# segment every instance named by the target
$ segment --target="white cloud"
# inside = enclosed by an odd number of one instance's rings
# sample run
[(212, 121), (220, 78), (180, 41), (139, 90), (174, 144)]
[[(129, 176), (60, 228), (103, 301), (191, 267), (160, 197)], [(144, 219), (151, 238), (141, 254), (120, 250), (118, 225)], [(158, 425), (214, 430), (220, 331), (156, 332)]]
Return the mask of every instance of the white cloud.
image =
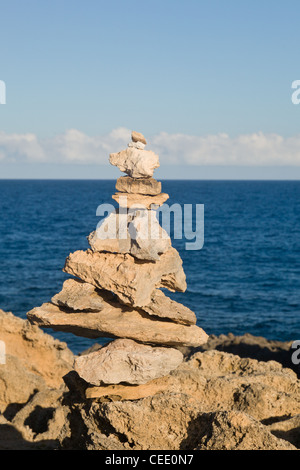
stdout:
[(284, 165), (300, 165), (300, 135), (286, 138), (276, 134), (264, 134), (261, 132), (258, 133), (243, 135), (233, 138), (228, 135), (223, 133), (215, 135), (201, 136), (190, 136), (182, 134), (171, 134), (161, 133), (153, 138), (153, 148), (161, 155), (165, 157), (165, 163), (184, 163), (192, 165)]
[[(159, 154), (161, 165), (173, 164), (202, 165), (236, 165), (267, 166), (300, 166), (300, 135), (289, 137), (283, 137), (277, 134), (265, 134), (261, 132), (242, 135), (233, 138), (224, 133), (204, 136), (194, 136), (182, 134), (169, 134), (161, 131), (161, 133), (148, 138), (148, 148)], [(16, 162), (20, 161), (65, 163), (108, 164), (109, 153), (119, 151), (125, 148), (130, 140), (130, 130), (125, 128), (113, 129), (109, 134), (100, 136), (89, 136), (78, 130), (71, 129), (62, 134), (46, 139), (40, 139), (34, 134), (8, 134), (0, 131), (0, 161)]]
[(0, 159), (14, 161), (18, 161), (22, 159), (33, 161), (45, 161), (47, 158), (44, 150), (35, 134), (27, 133), (29, 134), (7, 134), (3, 132), (0, 132)]

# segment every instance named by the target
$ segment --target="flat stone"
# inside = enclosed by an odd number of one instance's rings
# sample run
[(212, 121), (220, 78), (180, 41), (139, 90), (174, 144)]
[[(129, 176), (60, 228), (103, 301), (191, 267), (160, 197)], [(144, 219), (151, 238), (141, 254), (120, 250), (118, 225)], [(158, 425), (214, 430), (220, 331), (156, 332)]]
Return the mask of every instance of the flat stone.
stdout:
[(147, 210), (155, 209), (163, 205), (169, 197), (169, 195), (165, 193), (160, 193), (159, 195), (153, 196), (137, 194), (127, 193), (117, 193), (111, 196), (118, 203), (120, 207), (133, 208), (137, 208)]
[(135, 309), (122, 305), (116, 301), (108, 300), (108, 293), (102, 292), (104, 307), (100, 312), (71, 312), (51, 303), (45, 303), (39, 307), (33, 309), (27, 313), (27, 317), (30, 322), (43, 328), (50, 328), (56, 331), (64, 331), (79, 336), (94, 339), (103, 337), (106, 338), (127, 338), (136, 341), (151, 344), (176, 347), (181, 346), (196, 347), (206, 343), (208, 339), (208, 335), (199, 327), (195, 325), (188, 326), (182, 325), (168, 321), (162, 321), (154, 317), (151, 317), (141, 310)]
[(79, 250), (69, 255), (66, 260), (64, 268), (65, 272), (93, 285), (98, 288), (107, 290), (116, 294), (122, 303), (137, 307), (143, 307), (151, 302), (151, 294), (155, 288), (164, 287), (172, 291), (177, 291), (184, 292), (186, 289), (186, 277), (182, 267), (182, 261), (176, 249), (172, 247), (160, 256), (158, 261), (154, 262), (143, 262), (128, 254), (118, 254), (102, 252), (84, 251)]
[(116, 188), (118, 192), (125, 193), (131, 193), (138, 194), (155, 196), (160, 194), (162, 186), (160, 181), (159, 182), (153, 178), (141, 178), (137, 179), (129, 176), (123, 176), (118, 178), (116, 184)]
[(143, 307), (143, 311), (147, 312), (149, 315), (153, 315), (158, 317), (163, 318), (169, 319), (177, 323), (188, 325), (196, 324), (196, 317), (195, 313), (185, 306), (173, 300), (166, 296), (163, 292), (159, 290), (155, 290), (152, 294), (151, 301), (148, 305)]
[(76, 357), (74, 363), (74, 368), (80, 377), (90, 384), (98, 386), (104, 384), (118, 384), (122, 383), (138, 385), (144, 384), (153, 379), (167, 375), (172, 370), (176, 369), (183, 362), (183, 355), (179, 350), (172, 348), (168, 348), (141, 344), (129, 339), (118, 339), (109, 343), (109, 344), (94, 352)]
[(160, 226), (158, 220), (154, 211), (139, 210), (129, 213), (125, 213), (112, 212), (108, 217), (104, 219), (99, 227), (89, 235), (88, 240), (92, 250), (96, 252), (127, 253), (131, 254), (138, 259), (154, 261), (159, 259), (160, 255), (168, 250), (171, 246), (171, 241), (169, 236), (165, 230)]
[(52, 297), (51, 302), (57, 305), (69, 308), (73, 310), (86, 311), (100, 311), (103, 307), (103, 301), (97, 290), (94, 285), (75, 279), (68, 279), (63, 283), (63, 287), (61, 292)]
[(131, 136), (133, 142), (140, 142), (146, 145), (147, 143), (147, 142), (143, 134), (140, 133), (135, 131), (132, 131)]
[(145, 384), (141, 385), (125, 385), (121, 384), (115, 385), (95, 386), (87, 387), (84, 392), (85, 398), (90, 399), (97, 398), (110, 401), (118, 401), (137, 400), (151, 396), (167, 391), (169, 386), (169, 383), (160, 379), (155, 379)]
[(110, 154), (109, 160), (112, 165), (116, 166), (123, 172), (134, 178), (139, 178), (152, 177), (154, 170), (160, 166), (159, 161), (159, 157), (154, 152), (150, 151), (137, 149), (133, 147), (129, 147), (125, 150), (123, 150), (118, 153), (114, 153)]

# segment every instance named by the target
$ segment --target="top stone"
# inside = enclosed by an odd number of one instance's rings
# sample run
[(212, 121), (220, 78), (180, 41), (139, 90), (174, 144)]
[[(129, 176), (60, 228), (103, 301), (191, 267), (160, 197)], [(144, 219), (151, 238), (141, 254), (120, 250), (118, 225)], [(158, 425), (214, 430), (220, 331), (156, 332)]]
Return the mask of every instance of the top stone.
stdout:
[(147, 142), (145, 138), (141, 133), (134, 131), (132, 131), (131, 136), (133, 142), (140, 142), (144, 144), (145, 146), (147, 143)]

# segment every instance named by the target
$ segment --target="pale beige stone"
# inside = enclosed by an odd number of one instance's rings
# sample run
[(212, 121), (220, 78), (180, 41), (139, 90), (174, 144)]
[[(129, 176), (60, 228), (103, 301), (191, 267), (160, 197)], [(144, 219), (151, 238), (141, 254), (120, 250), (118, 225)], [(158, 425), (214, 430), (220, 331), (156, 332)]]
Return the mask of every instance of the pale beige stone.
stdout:
[(122, 302), (137, 307), (142, 307), (151, 303), (151, 294), (155, 288), (163, 287), (167, 288), (171, 291), (179, 291), (184, 292), (186, 289), (186, 278), (182, 266), (182, 261), (176, 249), (172, 247), (160, 256), (158, 261), (154, 262), (143, 262), (128, 254), (120, 254), (93, 252), (91, 250), (85, 251), (77, 251), (69, 255), (66, 260), (64, 271), (69, 274), (73, 275), (101, 289), (104, 289), (115, 293)]
[(164, 321), (151, 317), (141, 310), (133, 309), (107, 299), (107, 294), (103, 291), (103, 300), (106, 306), (99, 312), (68, 312), (62, 308), (50, 303), (46, 303), (39, 307), (33, 309), (27, 313), (27, 318), (31, 323), (44, 328), (50, 328), (56, 331), (63, 331), (75, 334), (75, 335), (90, 338), (126, 338), (149, 344), (178, 347), (179, 346), (189, 346), (196, 347), (207, 342), (208, 336), (201, 328), (195, 325), (188, 326), (182, 325), (168, 321)]
[(96, 230), (91, 233), (87, 238), (91, 249), (96, 252), (103, 252), (105, 251), (113, 253), (130, 253), (131, 245), (131, 239), (128, 230), (128, 225), (132, 219), (131, 214), (123, 213), (113, 212), (103, 220)]
[(143, 260), (150, 260), (154, 261), (159, 260), (160, 255), (171, 249), (171, 240), (168, 234), (160, 225), (156, 216), (156, 212), (151, 210), (147, 211), (142, 210), (140, 211), (136, 211), (134, 216), (129, 224), (128, 228), (131, 238), (131, 244), (130, 253), (137, 258)]
[(74, 368), (80, 377), (90, 384), (98, 386), (104, 384), (118, 384), (122, 383), (133, 384), (144, 384), (149, 381), (166, 375), (172, 370), (176, 369), (183, 360), (183, 355), (178, 349), (141, 344), (129, 339), (118, 339), (111, 342), (107, 345), (96, 351), (76, 357), (74, 363)]
[(162, 382), (162, 381), (158, 379), (154, 379), (145, 384), (139, 385), (125, 385), (121, 384), (115, 385), (93, 386), (86, 388), (85, 393), (85, 398), (89, 399), (96, 398), (106, 398), (110, 401), (136, 400), (156, 395), (156, 394), (164, 392), (168, 390), (169, 385), (167, 381)]
[(118, 167), (121, 171), (126, 173), (130, 176), (135, 178), (139, 178), (152, 177), (154, 170), (160, 166), (159, 161), (159, 157), (152, 151), (143, 150), (137, 149), (133, 147), (128, 147), (127, 149), (119, 152), (110, 154), (109, 160), (111, 164)]
[(122, 176), (117, 179), (116, 186), (117, 191), (123, 193), (133, 193), (138, 194), (155, 196), (161, 193), (162, 184), (153, 178), (133, 178), (129, 176)]
[(147, 143), (147, 142), (143, 134), (135, 131), (132, 131), (131, 136), (133, 142), (140, 142), (144, 144), (145, 146)]
[(119, 213), (111, 213), (101, 224), (97, 229), (89, 235), (88, 239), (91, 249), (95, 252), (128, 253), (132, 254), (137, 259), (154, 261), (159, 259), (159, 255), (167, 251), (171, 246), (171, 241), (169, 236), (165, 230), (160, 226), (155, 211), (136, 210), (125, 214)]
[(169, 195), (165, 193), (160, 193), (159, 195), (153, 196), (137, 194), (127, 193), (117, 193), (111, 196), (118, 203), (120, 207), (134, 208), (148, 210), (157, 208), (161, 206), (166, 202), (169, 197)]
[(196, 324), (196, 317), (195, 313), (185, 306), (173, 300), (166, 296), (163, 292), (159, 290), (155, 290), (152, 294), (151, 298), (151, 302), (147, 305), (143, 307), (143, 310), (149, 314), (162, 318), (166, 318), (178, 323), (187, 325), (191, 325)]
[(88, 311), (100, 311), (103, 307), (103, 303), (102, 299), (94, 285), (87, 283), (77, 279), (67, 279), (63, 284), (62, 291), (52, 297), (51, 302), (57, 305), (69, 308), (73, 310)]
[(136, 148), (142, 150), (145, 148), (145, 144), (142, 144), (144, 143), (137, 141), (139, 142), (130, 142), (128, 145), (128, 147), (131, 147)]

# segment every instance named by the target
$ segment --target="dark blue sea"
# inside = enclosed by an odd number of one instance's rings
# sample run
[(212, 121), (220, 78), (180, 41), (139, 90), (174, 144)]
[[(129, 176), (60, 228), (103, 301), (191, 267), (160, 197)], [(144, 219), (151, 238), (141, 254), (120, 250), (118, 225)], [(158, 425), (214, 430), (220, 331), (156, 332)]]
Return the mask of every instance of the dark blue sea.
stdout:
[[(172, 239), (173, 246), (180, 252), (187, 279), (187, 292), (170, 294), (172, 298), (192, 309), (197, 315), (198, 323), (207, 333), (216, 335), (232, 333), (238, 335), (248, 332), (254, 335), (282, 341), (300, 339), (300, 182), (285, 181), (175, 181), (165, 180), (162, 189), (170, 195), (169, 204), (204, 204), (204, 244), (202, 250), (190, 251), (185, 250), (186, 239)], [(0, 307), (24, 319), (30, 309), (50, 300), (52, 296), (61, 290), (62, 284), (68, 276), (61, 271), (70, 252), (88, 248), (87, 235), (94, 230), (100, 219), (96, 214), (97, 207), (104, 203), (114, 203), (110, 197), (115, 191), (115, 181), (109, 180), (87, 181), (0, 180)], [(45, 331), (65, 342), (75, 354), (91, 346), (95, 341), (60, 332)]]

